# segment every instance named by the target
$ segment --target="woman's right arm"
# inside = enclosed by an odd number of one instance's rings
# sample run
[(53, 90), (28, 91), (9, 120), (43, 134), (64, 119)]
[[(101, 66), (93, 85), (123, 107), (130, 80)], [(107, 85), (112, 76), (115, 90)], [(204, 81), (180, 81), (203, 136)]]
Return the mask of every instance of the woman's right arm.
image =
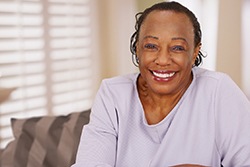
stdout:
[(117, 118), (115, 106), (110, 92), (107, 85), (103, 82), (98, 92), (92, 108), (90, 117), (90, 121), (88, 125), (84, 126), (77, 153), (76, 162), (72, 167), (94, 167), (98, 166), (103, 167), (111, 167), (115, 166), (116, 154), (117, 132)]

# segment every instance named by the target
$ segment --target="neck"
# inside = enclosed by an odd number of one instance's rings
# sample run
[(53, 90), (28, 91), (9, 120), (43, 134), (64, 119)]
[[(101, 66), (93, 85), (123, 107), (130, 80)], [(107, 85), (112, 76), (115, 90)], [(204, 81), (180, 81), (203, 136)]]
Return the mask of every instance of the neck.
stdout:
[(154, 124), (159, 122), (162, 120), (169, 114), (179, 101), (191, 83), (192, 81), (192, 77), (190, 77), (190, 79), (185, 83), (185, 87), (184, 85), (183, 88), (176, 92), (171, 94), (165, 94), (163, 95), (155, 93), (148, 87), (145, 81), (139, 78), (137, 84), (139, 96), (140, 99), (145, 113), (145, 116), (149, 124)]

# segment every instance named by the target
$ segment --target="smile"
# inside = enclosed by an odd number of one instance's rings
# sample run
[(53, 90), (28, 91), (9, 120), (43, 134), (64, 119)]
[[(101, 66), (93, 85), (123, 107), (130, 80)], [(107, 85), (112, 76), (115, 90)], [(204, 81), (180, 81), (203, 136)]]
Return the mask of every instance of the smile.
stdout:
[(172, 73), (162, 71), (158, 72), (154, 71), (152, 71), (153, 75), (159, 78), (165, 79), (170, 78), (174, 76), (175, 72), (170, 72)]

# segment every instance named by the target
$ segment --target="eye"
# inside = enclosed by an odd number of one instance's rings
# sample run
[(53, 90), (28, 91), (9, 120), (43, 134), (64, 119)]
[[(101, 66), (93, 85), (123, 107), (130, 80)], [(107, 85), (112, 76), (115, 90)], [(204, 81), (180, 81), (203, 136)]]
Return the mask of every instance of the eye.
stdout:
[(145, 43), (144, 48), (149, 49), (157, 49), (157, 46), (154, 44), (146, 44)]
[(174, 51), (184, 51), (186, 49), (182, 46), (176, 45), (178, 46), (173, 46), (172, 49)]

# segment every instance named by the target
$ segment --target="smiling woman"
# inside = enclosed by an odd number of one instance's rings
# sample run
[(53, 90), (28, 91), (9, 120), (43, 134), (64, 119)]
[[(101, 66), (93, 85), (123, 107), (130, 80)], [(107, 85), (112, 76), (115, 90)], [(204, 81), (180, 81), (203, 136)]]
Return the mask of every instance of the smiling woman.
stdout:
[(176, 2), (162, 2), (149, 7), (141, 13), (137, 14), (136, 29), (131, 38), (131, 49), (135, 62), (139, 69), (139, 73), (116, 77), (103, 80), (93, 105), (90, 118), (90, 123), (84, 127), (74, 167), (84, 166), (89, 167), (99, 166), (106, 167), (126, 167), (134, 166), (138, 167), (187, 166), (250, 166), (250, 103), (240, 89), (226, 74), (205, 69), (198, 67), (203, 60), (201, 50), (201, 34), (200, 25), (195, 15), (187, 8)]
[[(187, 16), (185, 14), (166, 11), (157, 11), (157, 10), (150, 13), (145, 19), (141, 26), (137, 45), (136, 52), (139, 62), (139, 68), (142, 76), (139, 78), (138, 85), (143, 84), (143, 82), (147, 83), (150, 88), (147, 92), (151, 94), (150, 98), (160, 95), (176, 95), (175, 98), (180, 98), (190, 84), (192, 79), (191, 70), (199, 51), (199, 43), (196, 47), (194, 44), (194, 38), (193, 27)], [(151, 106), (158, 106), (157, 101), (159, 100), (149, 99), (145, 101), (145, 105), (148, 104)], [(168, 100), (169, 104), (174, 104), (173, 101), (179, 101), (173, 97), (172, 101)], [(165, 117), (169, 111), (170, 113), (171, 107), (168, 112), (164, 106)], [(160, 76), (172, 76), (170, 77), (158, 77)], [(144, 99), (143, 95), (140, 99)], [(147, 109), (144, 108), (146, 112), (147, 114)], [(153, 45), (150, 47), (147, 45)]]

